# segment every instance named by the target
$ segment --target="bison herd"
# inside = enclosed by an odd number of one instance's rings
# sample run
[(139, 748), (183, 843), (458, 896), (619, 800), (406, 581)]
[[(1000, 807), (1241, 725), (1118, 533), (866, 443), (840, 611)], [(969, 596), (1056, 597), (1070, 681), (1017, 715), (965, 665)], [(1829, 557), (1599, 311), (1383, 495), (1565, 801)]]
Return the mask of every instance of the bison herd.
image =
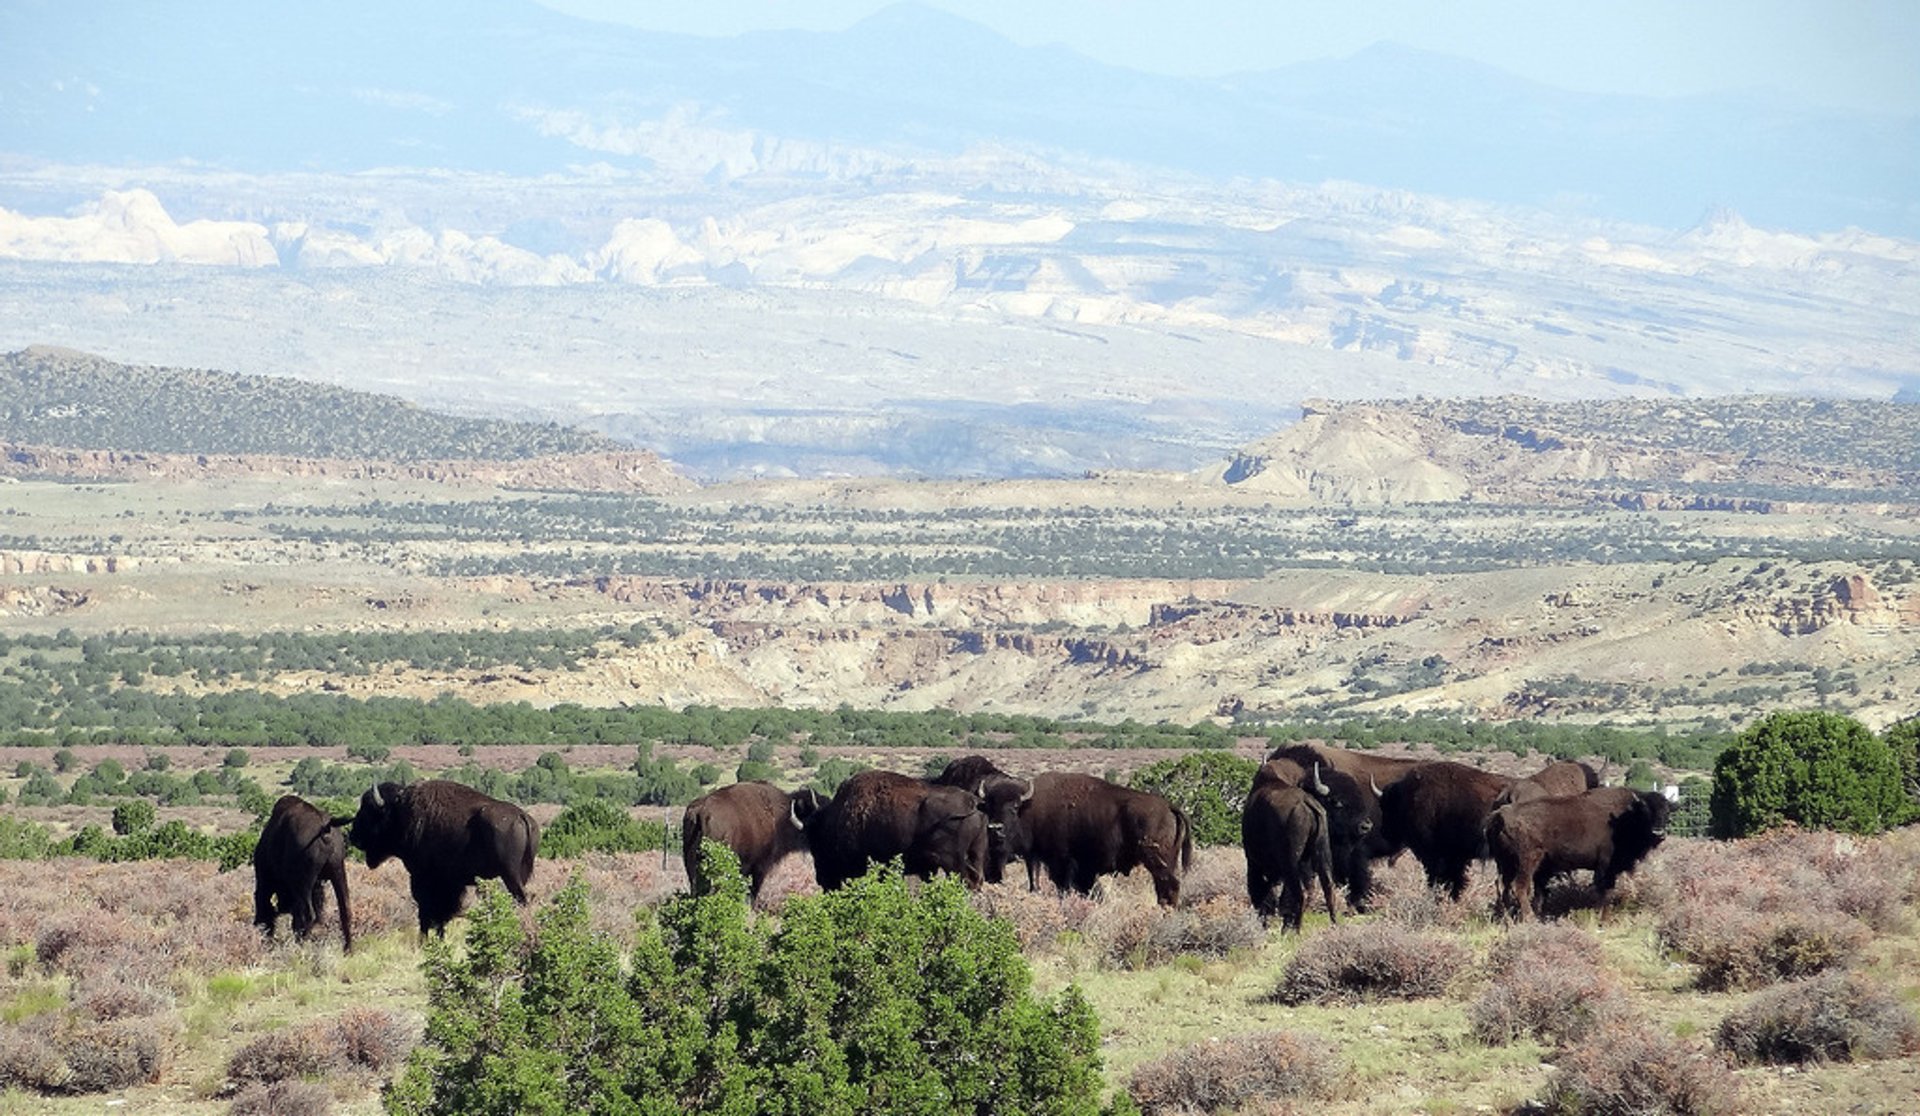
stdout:
[[(1585, 764), (1558, 762), (1519, 780), (1458, 763), (1381, 756), (1320, 745), (1293, 745), (1274, 751), (1252, 781), (1241, 818), (1249, 900), (1264, 919), (1277, 915), (1286, 929), (1299, 929), (1309, 887), (1316, 883), (1332, 919), (1336, 883), (1356, 912), (1369, 905), (1374, 860), (1412, 853), (1431, 884), (1459, 898), (1472, 862), (1492, 858), (1501, 874), (1500, 911), (1522, 919), (1538, 913), (1545, 885), (1556, 874), (1590, 869), (1604, 905), (1613, 885), (1661, 841), (1671, 806), (1660, 794), (1605, 787)], [(756, 897), (773, 868), (790, 853), (809, 852), (819, 886), (830, 891), (879, 863), (898, 859), (910, 876), (952, 873), (971, 887), (1002, 879), (1009, 860), (1024, 860), (1030, 889), (1037, 889), (1041, 869), (1058, 890), (1088, 893), (1101, 875), (1146, 869), (1160, 905), (1175, 906), (1194, 846), (1189, 816), (1164, 797), (1084, 774), (1044, 773), (1021, 779), (974, 755), (955, 761), (930, 780), (875, 769), (854, 774), (829, 799), (810, 789), (788, 792), (760, 781), (728, 785), (692, 802), (682, 818), (683, 857), (691, 888), (701, 894), (712, 886), (703, 856), (708, 841), (730, 848)], [(422, 934), (444, 931), (469, 885), (494, 877), (523, 905), (540, 833), (526, 811), (454, 782), (431, 780), (407, 786), (384, 783), (366, 792), (353, 819), (334, 818), (293, 795), (277, 802), (255, 850), (255, 920), (271, 935), (276, 914), (290, 914), (296, 936), (305, 936), (319, 916), (329, 882), (339, 905), (344, 945), (352, 947), (344, 862), (348, 843), (364, 851), (370, 868), (396, 858), (407, 867)]]

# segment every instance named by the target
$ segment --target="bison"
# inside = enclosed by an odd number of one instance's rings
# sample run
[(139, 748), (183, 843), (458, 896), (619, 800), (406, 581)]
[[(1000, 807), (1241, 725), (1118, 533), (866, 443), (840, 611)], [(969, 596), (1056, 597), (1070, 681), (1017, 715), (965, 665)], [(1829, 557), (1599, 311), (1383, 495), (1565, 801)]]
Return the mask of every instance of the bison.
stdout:
[(951, 761), (932, 782), (938, 785), (958, 787), (972, 791), (981, 801), (981, 808), (987, 816), (988, 844), (983, 873), (985, 882), (998, 884), (1003, 880), (1005, 867), (1013, 855), (1007, 841), (1006, 826), (1003, 820), (1032, 794), (1032, 783), (1004, 772), (985, 756), (973, 755)]
[(1329, 811), (1334, 879), (1345, 887), (1350, 907), (1358, 912), (1366, 910), (1372, 887), (1371, 859), (1393, 851), (1385, 846), (1379, 833), (1381, 820), (1379, 785), (1372, 771), (1357, 777), (1330, 764), (1319, 747), (1296, 745), (1277, 749), (1255, 776), (1256, 789), (1264, 780), (1299, 786), (1311, 783), (1329, 788), (1317, 794)]
[(524, 810), (453, 781), (430, 780), (406, 786), (383, 782), (365, 793), (351, 825), (351, 842), (365, 853), (369, 867), (376, 868), (390, 858), (398, 858), (408, 870), (422, 935), (437, 930), (443, 937), (446, 924), (458, 913), (465, 890), (480, 878), (499, 878), (517, 903), (526, 904), (525, 886), (532, 874), (538, 842), (538, 826)]
[(1599, 774), (1586, 764), (1575, 761), (1553, 761), (1535, 774), (1515, 781), (1495, 802), (1495, 808), (1539, 798), (1575, 795), (1600, 786)]
[[(1333, 869), (1336, 853), (1332, 834), (1343, 826), (1333, 821), (1333, 815), (1359, 810), (1359, 800), (1350, 793), (1338, 794), (1327, 778), (1352, 786), (1352, 778), (1323, 770), (1315, 763), (1298, 784), (1288, 780), (1291, 772), (1269, 770), (1282, 761), (1271, 761), (1257, 777), (1243, 809), (1242, 838), (1247, 865), (1247, 886), (1251, 903), (1264, 920), (1279, 912), (1284, 929), (1301, 930), (1306, 885), (1317, 876), (1331, 920), (1338, 923), (1333, 896)], [(1354, 828), (1363, 834), (1369, 827), (1364, 819)], [(1282, 889), (1277, 904), (1273, 897), (1275, 884)]]
[(1543, 798), (1507, 805), (1495, 811), (1486, 823), (1486, 839), (1501, 875), (1500, 909), (1523, 920), (1538, 912), (1547, 881), (1556, 873), (1591, 869), (1604, 913), (1617, 877), (1630, 871), (1663, 840), (1672, 805), (1663, 795), (1624, 788), (1599, 788), (1568, 796)]
[(683, 857), (691, 889), (696, 894), (704, 894), (712, 888), (701, 863), (702, 841), (716, 841), (732, 850), (749, 882), (749, 898), (757, 898), (770, 871), (787, 855), (807, 849), (804, 824), (820, 806), (820, 795), (810, 787), (788, 793), (769, 783), (754, 781), (722, 787), (688, 804), (682, 820)]
[(344, 828), (351, 819), (335, 818), (296, 795), (287, 795), (277, 800), (255, 846), (252, 858), (255, 881), (253, 920), (269, 938), (273, 937), (277, 913), (290, 915), (295, 939), (305, 939), (325, 908), (323, 884), (330, 882), (338, 905), (344, 951), (352, 951), (352, 928), (345, 866), (347, 846)]
[(987, 842), (986, 818), (972, 792), (888, 771), (868, 770), (850, 776), (831, 800), (817, 809), (805, 823), (807, 842), (813, 856), (816, 878), (822, 889), (831, 890), (864, 873), (872, 863), (901, 856), (907, 874), (925, 877), (940, 869), (960, 876), (971, 889), (979, 887), (984, 877)]
[(1466, 885), (1466, 871), (1473, 860), (1485, 857), (1485, 825), (1494, 803), (1511, 784), (1511, 778), (1449, 761), (1427, 761), (1410, 769), (1380, 796), (1385, 844), (1391, 851), (1410, 850), (1424, 867), (1429, 885), (1446, 885), (1452, 899), (1458, 900)]
[(1123, 787), (1090, 775), (1067, 773), (1042, 773), (1032, 779), (1025, 794), (988, 797), (989, 823), (1002, 827), (1008, 853), (1026, 859), (1030, 888), (1037, 888), (1038, 870), (1043, 866), (1057, 888), (1089, 893), (1100, 874), (1128, 872), (1144, 865), (1152, 877), (1158, 901), (1165, 906), (1177, 905), (1182, 874), (1192, 859), (1191, 823), (1182, 811), (1160, 795)]

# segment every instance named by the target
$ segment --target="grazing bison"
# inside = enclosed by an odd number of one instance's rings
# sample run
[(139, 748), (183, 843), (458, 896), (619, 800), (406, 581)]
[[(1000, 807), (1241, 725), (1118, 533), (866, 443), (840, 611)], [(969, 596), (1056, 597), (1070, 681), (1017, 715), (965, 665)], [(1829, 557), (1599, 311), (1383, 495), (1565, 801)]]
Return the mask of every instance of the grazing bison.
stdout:
[(705, 895), (712, 884), (703, 871), (701, 860), (702, 841), (717, 841), (732, 850), (749, 881), (749, 897), (756, 898), (772, 869), (789, 854), (807, 849), (805, 822), (820, 807), (820, 795), (810, 787), (788, 793), (769, 783), (754, 781), (722, 787), (688, 804), (682, 822), (683, 857), (692, 892)]
[(1067, 773), (1043, 773), (1032, 778), (1026, 795), (989, 798), (990, 823), (1002, 826), (1009, 853), (1026, 859), (1030, 888), (1037, 888), (1038, 871), (1043, 865), (1056, 888), (1090, 893), (1098, 875), (1126, 872), (1143, 865), (1152, 876), (1158, 902), (1169, 907), (1177, 904), (1182, 874), (1192, 858), (1191, 823), (1182, 811), (1160, 795), (1123, 787), (1090, 775)]
[(1494, 803), (1512, 782), (1510, 778), (1449, 761), (1428, 761), (1413, 768), (1382, 793), (1381, 802), (1385, 843), (1391, 850), (1409, 849), (1424, 867), (1429, 885), (1447, 885), (1451, 898), (1457, 901), (1465, 888), (1467, 869), (1473, 860), (1485, 857), (1485, 825)]
[(1390, 853), (1379, 834), (1381, 817), (1378, 785), (1371, 773), (1357, 777), (1332, 766), (1316, 747), (1297, 745), (1277, 749), (1255, 776), (1256, 788), (1267, 780), (1295, 786), (1326, 786), (1328, 790), (1315, 792), (1329, 812), (1334, 880), (1345, 887), (1350, 907), (1356, 911), (1365, 911), (1372, 889), (1371, 859)]
[(1523, 920), (1538, 912), (1547, 881), (1556, 873), (1591, 869), (1604, 913), (1617, 877), (1632, 870), (1662, 841), (1672, 804), (1660, 794), (1621, 788), (1599, 788), (1568, 796), (1535, 799), (1502, 807), (1493, 813), (1486, 825), (1488, 843), (1502, 878), (1500, 908)]
[(807, 842), (813, 856), (816, 878), (822, 889), (831, 890), (864, 873), (872, 863), (901, 856), (907, 874), (924, 877), (939, 869), (956, 874), (972, 889), (981, 886), (987, 847), (986, 816), (979, 811), (979, 801), (971, 792), (888, 771), (870, 770), (856, 773), (806, 821)]
[(443, 937), (446, 924), (458, 913), (465, 890), (479, 878), (498, 878), (517, 902), (526, 903), (525, 884), (532, 875), (539, 828), (524, 810), (453, 781), (429, 780), (407, 786), (383, 782), (364, 794), (352, 825), (351, 842), (365, 853), (370, 868), (396, 857), (407, 867), (422, 934), (437, 930)]
[[(1250, 902), (1264, 920), (1279, 912), (1284, 929), (1301, 930), (1306, 885), (1317, 876), (1331, 920), (1338, 923), (1333, 897), (1334, 833), (1344, 826), (1332, 817), (1360, 809), (1357, 797), (1337, 793), (1327, 778), (1352, 786), (1352, 778), (1323, 770), (1315, 763), (1298, 785), (1277, 777), (1257, 778), (1243, 809), (1242, 834)], [(1368, 828), (1363, 817), (1360, 826), (1346, 826), (1362, 833)], [(1272, 893), (1276, 882), (1282, 888), (1277, 904)]]
[(1599, 774), (1582, 761), (1553, 761), (1535, 774), (1515, 781), (1495, 802), (1495, 808), (1539, 798), (1575, 795), (1600, 786)]
[(288, 795), (276, 801), (253, 852), (252, 862), (255, 876), (254, 921), (270, 939), (274, 934), (276, 914), (290, 914), (295, 939), (305, 939), (324, 909), (324, 882), (332, 885), (339, 912), (344, 952), (352, 949), (352, 931), (345, 863), (348, 842), (343, 828), (350, 819), (334, 818), (298, 796)]

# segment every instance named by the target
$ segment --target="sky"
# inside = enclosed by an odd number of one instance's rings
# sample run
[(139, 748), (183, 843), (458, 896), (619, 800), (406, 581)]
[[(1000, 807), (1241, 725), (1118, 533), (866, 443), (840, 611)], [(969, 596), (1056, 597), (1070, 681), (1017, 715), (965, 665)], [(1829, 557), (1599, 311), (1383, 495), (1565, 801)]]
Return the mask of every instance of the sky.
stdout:
[[(1768, 88), (1811, 103), (1905, 114), (1920, 112), (1920, 0), (1311, 0), (921, 0), (992, 28), (1021, 45), (1060, 43), (1099, 61), (1162, 74), (1198, 77), (1262, 70), (1311, 59), (1344, 57), (1380, 40), (1481, 61), (1561, 89), (1667, 96)], [(885, 0), (538, 0), (554, 10), (656, 30), (715, 36), (765, 29), (840, 30), (888, 5)]]

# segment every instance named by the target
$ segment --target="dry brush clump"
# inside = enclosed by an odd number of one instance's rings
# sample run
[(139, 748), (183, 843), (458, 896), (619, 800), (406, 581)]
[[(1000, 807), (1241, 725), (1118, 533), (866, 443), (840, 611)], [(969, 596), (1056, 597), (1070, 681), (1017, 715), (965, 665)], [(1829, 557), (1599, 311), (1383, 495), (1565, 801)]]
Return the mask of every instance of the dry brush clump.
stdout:
[(1742, 1111), (1738, 1082), (1729, 1064), (1712, 1049), (1693, 1041), (1664, 1036), (1640, 1019), (1622, 1017), (1606, 1020), (1560, 1055), (1557, 1069), (1542, 1100), (1529, 1109), (1564, 1116), (1731, 1116)]
[(241, 1086), (351, 1073), (381, 1077), (400, 1066), (419, 1040), (418, 1027), (398, 1014), (375, 1009), (353, 1008), (336, 1017), (264, 1034), (242, 1045), (228, 1060), (228, 1078)]
[(1529, 1035), (1552, 1047), (1563, 1048), (1583, 1037), (1601, 1022), (1632, 1011), (1625, 987), (1605, 968), (1599, 941), (1584, 930), (1563, 923), (1519, 926), (1491, 948), (1489, 956), (1490, 984), (1468, 1008), (1469, 1024), (1476, 1038), (1491, 1045), (1503, 1045)]
[(1370, 910), (1384, 919), (1412, 929), (1463, 930), (1485, 921), (1498, 896), (1498, 875), (1489, 862), (1476, 864), (1470, 874), (1467, 887), (1458, 901), (1448, 898), (1444, 892), (1429, 885), (1423, 870), (1413, 856), (1405, 855), (1392, 862), (1375, 862), (1373, 869), (1373, 891), (1369, 899)]
[(1257, 1101), (1335, 1099), (1344, 1089), (1350, 1073), (1332, 1043), (1318, 1036), (1282, 1030), (1211, 1039), (1188, 1046), (1137, 1067), (1129, 1079), (1126, 1091), (1145, 1116), (1231, 1112)]
[(1875, 1060), (1920, 1054), (1920, 1021), (1900, 997), (1866, 974), (1849, 971), (1831, 973), (1764, 991), (1723, 1020), (1715, 1035), (1715, 1045), (1738, 1061), (1748, 1063), (1791, 1063)]
[(1169, 909), (1156, 905), (1150, 894), (1110, 894), (1091, 906), (1078, 932), (1106, 963), (1129, 969), (1142, 969), (1167, 964), (1181, 957), (1216, 959), (1256, 950), (1266, 942), (1267, 930), (1243, 899), (1218, 899), (1196, 906)]
[(326, 1116), (334, 1110), (333, 1095), (325, 1086), (315, 1082), (299, 1080), (285, 1080), (271, 1083), (250, 1085), (236, 1094), (228, 1110), (228, 1116)]
[(1647, 904), (1656, 912), (1658, 937), (1676, 956), (1700, 966), (1695, 983), (1708, 990), (1748, 987), (1784, 979), (1799, 979), (1851, 963), (1877, 932), (1895, 931), (1904, 925), (1915, 865), (1910, 842), (1788, 830), (1734, 842), (1671, 841), (1654, 857), (1644, 889)]
[(1272, 998), (1286, 1004), (1346, 1002), (1370, 999), (1414, 999), (1441, 995), (1471, 959), (1467, 948), (1453, 939), (1383, 921), (1360, 924), (1345, 924), (1306, 938), (1285, 968)]
[(21, 1025), (0, 1026), (0, 1088), (17, 1088), (39, 1093), (81, 1094), (111, 1091), (156, 1081), (174, 1058), (175, 1028), (171, 1021), (148, 1016), (99, 1021), (69, 1014), (51, 1021), (42, 1016)]

